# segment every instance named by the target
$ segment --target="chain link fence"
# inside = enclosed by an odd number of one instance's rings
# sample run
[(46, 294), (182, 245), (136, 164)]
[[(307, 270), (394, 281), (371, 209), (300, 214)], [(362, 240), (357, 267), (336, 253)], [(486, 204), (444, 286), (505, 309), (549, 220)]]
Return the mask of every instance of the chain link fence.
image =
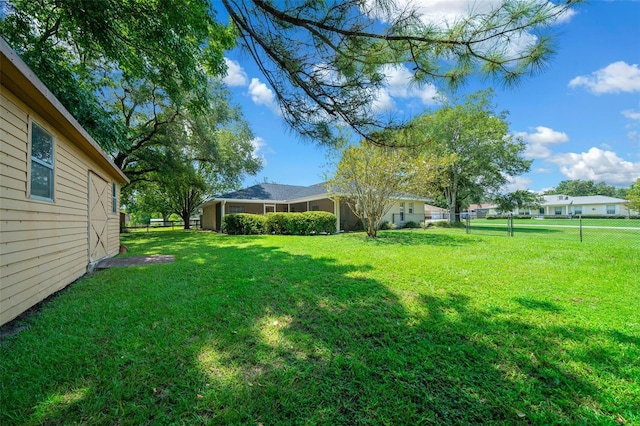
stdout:
[(596, 218), (577, 216), (559, 218), (549, 217), (502, 216), (493, 218), (479, 218), (467, 213), (461, 213), (460, 218), (468, 234), (502, 235), (512, 237), (520, 235), (529, 235), (544, 238), (549, 238), (569, 240), (584, 242), (619, 240), (624, 240), (640, 246), (640, 218)]

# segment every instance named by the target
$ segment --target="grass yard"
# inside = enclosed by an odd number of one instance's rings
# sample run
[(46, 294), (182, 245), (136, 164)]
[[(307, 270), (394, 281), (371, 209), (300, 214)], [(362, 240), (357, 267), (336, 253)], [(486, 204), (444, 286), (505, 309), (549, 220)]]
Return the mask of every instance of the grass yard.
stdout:
[(109, 269), (90, 275), (45, 304), (40, 312), (26, 320), (27, 328), (4, 341), (0, 348), (1, 424), (263, 424), (519, 424), (640, 424), (640, 246), (633, 240), (598, 241), (588, 244), (542, 237), (528, 232), (516, 238), (467, 234), (457, 228), (382, 232), (377, 240), (366, 239), (363, 234), (305, 237), (259, 236), (226, 236), (195, 231), (141, 232), (122, 237), (131, 255), (174, 254), (174, 264)]

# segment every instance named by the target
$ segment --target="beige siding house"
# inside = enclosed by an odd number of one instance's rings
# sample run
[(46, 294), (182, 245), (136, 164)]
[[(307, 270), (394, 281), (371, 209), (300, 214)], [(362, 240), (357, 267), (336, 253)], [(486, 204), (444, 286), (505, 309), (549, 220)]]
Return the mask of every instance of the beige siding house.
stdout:
[(85, 274), (89, 266), (101, 259), (117, 254), (119, 249), (119, 211), (118, 204), (120, 185), (128, 179), (109, 159), (96, 143), (4, 41), (0, 39), (0, 295), (0, 325), (7, 323), (26, 310)]
[[(359, 220), (338, 194), (329, 193), (323, 183), (310, 186), (300, 186), (264, 183), (256, 185), (213, 198), (202, 205), (202, 228), (212, 230), (220, 231), (224, 215), (234, 213), (241, 213), (264, 214), (271, 212), (289, 212), (326, 211), (336, 215), (336, 231), (350, 231), (358, 228)], [(418, 223), (425, 220), (425, 200), (415, 199), (411, 197), (400, 197), (383, 218), (381, 222), (388, 222), (400, 227), (410, 221)]]

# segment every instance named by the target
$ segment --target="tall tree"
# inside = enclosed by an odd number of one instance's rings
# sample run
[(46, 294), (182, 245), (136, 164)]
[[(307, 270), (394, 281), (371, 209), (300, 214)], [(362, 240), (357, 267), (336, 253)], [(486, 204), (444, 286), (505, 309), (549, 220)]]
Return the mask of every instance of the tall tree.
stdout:
[(380, 130), (398, 128), (401, 124), (394, 118), (378, 115), (372, 106), (379, 91), (385, 84), (385, 74), (392, 68), (406, 65), (412, 71), (415, 84), (437, 83), (457, 87), (473, 74), (488, 76), (503, 84), (514, 84), (521, 76), (543, 69), (554, 50), (550, 27), (562, 18), (579, 1), (569, 0), (556, 3), (536, 0), (504, 0), (500, 2), (480, 2), (466, 17), (443, 23), (444, 17), (433, 17), (421, 14), (416, 2), (385, 0), (298, 1), (286, 0), (275, 2), (264, 0), (221, 0), (240, 33), (242, 44), (254, 59), (270, 84), (282, 107), (284, 118), (294, 130), (316, 141), (333, 142), (333, 122), (345, 123), (361, 136), (378, 143), (387, 144), (388, 140), (375, 138)]
[(626, 195), (628, 208), (635, 211), (640, 214), (640, 178), (638, 178), (634, 184), (632, 184)]
[(523, 141), (510, 135), (505, 112), (495, 113), (495, 107), (491, 104), (492, 90), (477, 92), (467, 96), (463, 103), (442, 99), (445, 105), (431, 114), (418, 117), (408, 130), (408, 135), (414, 140), (424, 140), (424, 158), (427, 165), (423, 188), (434, 197), (442, 194), (446, 201), (452, 223), (457, 220), (462, 202), (471, 200), (476, 201), (483, 198), (491, 198), (491, 194), (496, 192), (507, 182), (508, 178), (528, 171), (532, 162), (521, 158), (526, 146)]
[(365, 225), (368, 237), (376, 237), (382, 218), (397, 201), (409, 189), (413, 175), (413, 170), (407, 150), (378, 146), (364, 140), (359, 146), (350, 146), (344, 149), (333, 178), (328, 180), (327, 185), (330, 191), (335, 192), (341, 195), (355, 215), (361, 219)]
[(333, 143), (335, 121), (346, 124), (363, 137), (375, 140), (373, 131), (395, 128), (402, 123), (378, 115), (372, 105), (389, 69), (405, 65), (412, 69), (415, 84), (440, 83), (457, 86), (473, 73), (488, 76), (509, 85), (524, 75), (543, 69), (553, 52), (553, 36), (549, 29), (581, 0), (566, 0), (557, 4), (536, 0), (504, 0), (500, 3), (483, 3), (464, 17), (441, 26), (404, 1), (384, 0), (302, 1), (222, 0), (235, 28), (220, 23), (208, 0), (10, 0), (4, 4), (0, 32), (102, 146), (114, 147), (124, 140), (119, 125), (108, 126), (110, 111), (96, 113), (95, 93), (103, 86), (94, 70), (117, 72), (135, 80), (142, 79), (164, 91), (174, 103), (182, 103), (189, 93), (194, 107), (206, 105), (207, 76), (220, 74), (224, 71), (223, 51), (233, 45), (237, 34), (268, 80), (281, 104), (285, 119), (295, 131), (318, 142)]

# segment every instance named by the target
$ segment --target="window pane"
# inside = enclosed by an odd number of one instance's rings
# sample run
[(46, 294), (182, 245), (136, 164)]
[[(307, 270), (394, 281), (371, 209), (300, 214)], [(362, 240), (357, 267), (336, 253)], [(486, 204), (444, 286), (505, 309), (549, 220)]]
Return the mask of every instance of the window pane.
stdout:
[(52, 136), (43, 129), (34, 123), (32, 127), (32, 157), (51, 165), (53, 164), (53, 149)]
[(49, 199), (53, 199), (53, 170), (36, 162), (32, 162), (31, 167), (31, 195), (33, 195)]

